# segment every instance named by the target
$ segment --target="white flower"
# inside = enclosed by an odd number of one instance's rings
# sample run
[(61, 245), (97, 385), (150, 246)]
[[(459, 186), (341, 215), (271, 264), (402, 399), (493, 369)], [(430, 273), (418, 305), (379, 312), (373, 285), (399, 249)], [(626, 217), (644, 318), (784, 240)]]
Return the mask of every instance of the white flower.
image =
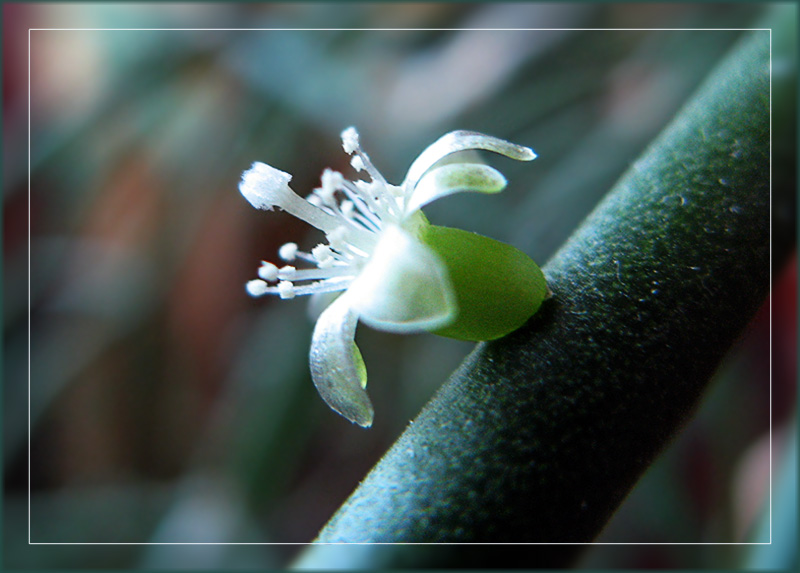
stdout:
[[(474, 149), (489, 150), (524, 162), (537, 157), (531, 149), (474, 132), (457, 131), (446, 134), (422, 152), (411, 165), (401, 186), (392, 185), (378, 172), (360, 146), (358, 133), (352, 126), (341, 133), (344, 151), (352, 156), (351, 164), (355, 170), (367, 172), (369, 181), (347, 181), (341, 173), (326, 169), (321, 176), (321, 186), (304, 200), (289, 187), (290, 175), (258, 161), (243, 175), (238, 189), (255, 208), (270, 210), (279, 207), (324, 232), (327, 240), (305, 253), (293, 242), (281, 246), (279, 256), (288, 264), (282, 267), (263, 261), (257, 273), (260, 278), (249, 281), (245, 287), (250, 296), (275, 295), (285, 298), (342, 292), (319, 316), (314, 330), (310, 352), (311, 373), (315, 386), (329, 406), (350, 420), (366, 428), (372, 424), (373, 409), (366, 392), (366, 368), (354, 340), (358, 319), (380, 330), (406, 333), (438, 329), (451, 323), (459, 312), (447, 269), (438, 255), (420, 239), (427, 222), (419, 210), (425, 205), (444, 196), (463, 191), (498, 192), (506, 186), (506, 179), (495, 169), (478, 163), (439, 163), (441, 159), (456, 152)], [(308, 268), (296, 268), (296, 261), (304, 262)]]

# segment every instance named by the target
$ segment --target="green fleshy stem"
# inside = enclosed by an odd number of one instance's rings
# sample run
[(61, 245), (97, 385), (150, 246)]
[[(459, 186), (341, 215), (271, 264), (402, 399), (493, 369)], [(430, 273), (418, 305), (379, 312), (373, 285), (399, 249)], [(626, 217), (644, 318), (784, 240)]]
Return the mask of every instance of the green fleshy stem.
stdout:
[[(480, 344), (320, 532), (317, 542), (588, 542), (595, 538), (645, 470), (691, 415), (717, 366), (764, 301), (770, 286), (770, 32), (755, 31), (739, 44), (659, 138), (636, 163), (543, 270), (554, 295), (526, 325), (500, 340)], [(772, 81), (776, 111), (774, 141), (785, 142), (785, 154), (778, 147), (773, 170), (773, 253), (777, 266), (791, 250), (791, 218), (783, 216), (794, 195), (794, 137), (796, 91), (792, 41), (784, 51), (782, 38), (795, 36), (796, 11), (773, 29), (774, 69)], [(512, 548), (375, 546), (314, 546), (296, 564), (300, 567), (359, 567), (504, 566)], [(563, 566), (576, 556), (578, 545), (524, 547), (528, 566)]]

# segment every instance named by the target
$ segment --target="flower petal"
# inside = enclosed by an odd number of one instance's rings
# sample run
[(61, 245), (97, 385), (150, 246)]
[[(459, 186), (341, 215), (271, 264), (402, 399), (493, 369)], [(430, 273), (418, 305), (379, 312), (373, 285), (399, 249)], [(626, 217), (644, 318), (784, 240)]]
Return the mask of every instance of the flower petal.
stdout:
[(505, 188), (507, 181), (501, 173), (489, 166), (480, 164), (459, 163), (445, 165), (431, 169), (422, 177), (414, 189), (405, 208), (407, 215), (431, 202), (445, 196), (464, 191), (471, 191), (485, 193), (497, 193)]
[(374, 328), (392, 332), (417, 332), (444, 327), (453, 321), (457, 314), (457, 306), (451, 283), (443, 263), (433, 251), (400, 227), (390, 226), (385, 228), (371, 258), (351, 285), (347, 292), (361, 320)]
[(312, 322), (316, 322), (324, 311), (329, 307), (332, 302), (343, 293), (340, 291), (333, 291), (329, 292), (319, 292), (310, 295), (307, 310), (307, 316)]
[(529, 148), (511, 143), (501, 139), (475, 132), (463, 131), (454, 131), (444, 135), (424, 150), (410, 166), (403, 184), (406, 190), (413, 189), (421, 178), (433, 165), (446, 156), (456, 152), (471, 149), (481, 149), (495, 152), (516, 160), (529, 161), (536, 158), (536, 154)]
[(320, 395), (331, 408), (352, 422), (364, 427), (371, 426), (374, 413), (372, 405), (365, 390), (366, 382), (366, 370), (363, 360), (354, 340), (358, 317), (352, 308), (350, 297), (345, 293), (330, 304), (317, 321), (312, 338), (310, 353), (310, 364), (312, 379)]

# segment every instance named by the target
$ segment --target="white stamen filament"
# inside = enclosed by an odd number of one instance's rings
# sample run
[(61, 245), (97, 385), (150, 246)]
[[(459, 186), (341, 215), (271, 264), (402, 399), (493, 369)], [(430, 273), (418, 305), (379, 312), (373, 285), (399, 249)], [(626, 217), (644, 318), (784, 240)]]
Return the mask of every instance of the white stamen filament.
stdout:
[[(270, 210), (276, 206), (328, 234), (341, 226), (341, 218), (313, 204), (297, 195), (288, 184), (291, 179), (291, 175), (262, 163), (256, 162), (251, 168), (243, 174), (239, 188), (244, 197), (256, 208)], [(374, 239), (368, 231), (355, 228), (347, 230), (347, 240), (364, 249), (370, 249), (374, 243)], [(331, 171), (329, 185), (337, 183), (341, 175), (335, 176)]]
[(254, 297), (259, 297), (265, 295), (277, 295), (284, 299), (293, 298), (297, 296), (302, 296), (321, 293), (335, 292), (345, 290), (353, 282), (353, 277), (337, 277), (326, 280), (322, 280), (307, 284), (296, 285), (289, 281), (283, 281), (277, 286), (270, 287), (263, 281), (256, 279), (249, 281), (246, 285), (246, 289), (249, 294)]
[(386, 186), (388, 184), (382, 175), (374, 166), (368, 156), (361, 148), (357, 131), (352, 127), (348, 127), (341, 134), (343, 145), (343, 149), (350, 155), (356, 154), (351, 161), (351, 165), (358, 171), (365, 170), (373, 180), (381, 183)]
[(349, 200), (343, 200), (340, 205), (340, 209), (343, 216), (349, 219), (352, 219), (354, 214), (354, 209), (355, 209), (353, 201)]
[(391, 212), (390, 208), (381, 201), (383, 188), (379, 188), (381, 192), (376, 193), (374, 189), (377, 184), (375, 182), (355, 181), (351, 190), (365, 202), (368, 208), (367, 211), (372, 213), (379, 221), (387, 219), (396, 220), (397, 218), (395, 214)]
[(359, 146), (355, 149), (356, 157), (361, 160), (357, 163), (360, 167), (359, 171), (366, 171), (372, 179), (372, 180), (385, 185), (389, 184), (387, 182), (380, 172), (375, 168), (367, 154)]
[(294, 282), (310, 280), (317, 280), (348, 276), (353, 277), (357, 274), (357, 270), (348, 266), (335, 266), (327, 268), (307, 269), (296, 270), (292, 273), (287, 275), (279, 274), (279, 278)]
[(293, 280), (296, 273), (296, 268), (293, 266), (287, 265), (279, 269), (278, 273), (278, 277), (285, 280)]
[(374, 230), (379, 230), (381, 227), (381, 218), (376, 212), (385, 217), (389, 215), (374, 199), (371, 192), (362, 189), (347, 180), (342, 188), (343, 191), (356, 208), (363, 218), (370, 221), (372, 225), (365, 225)]
[(312, 283), (305, 285), (295, 286), (295, 294), (298, 296), (302, 296), (314, 294), (341, 291), (347, 289), (353, 280), (352, 277), (343, 277), (345, 278), (326, 280)]
[(301, 251), (297, 251), (296, 255), (296, 259), (299, 259), (308, 262), (312, 264), (316, 264), (316, 261), (310, 253), (308, 253)]

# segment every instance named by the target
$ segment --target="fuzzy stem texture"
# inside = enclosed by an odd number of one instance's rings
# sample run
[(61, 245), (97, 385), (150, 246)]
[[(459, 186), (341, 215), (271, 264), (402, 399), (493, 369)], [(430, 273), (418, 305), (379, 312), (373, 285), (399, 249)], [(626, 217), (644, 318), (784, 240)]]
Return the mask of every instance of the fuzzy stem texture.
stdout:
[[(648, 466), (688, 419), (721, 360), (767, 297), (770, 287), (770, 33), (756, 30), (745, 37), (680, 113), (543, 269), (554, 295), (525, 326), (500, 340), (479, 344), (322, 530), (316, 542), (461, 543), (465, 542), (586, 543), (595, 538)], [(504, 566), (501, 553), (486, 547), (314, 546), (298, 561), (297, 567)], [(568, 564), (578, 551), (577, 546), (529, 547), (529, 567)], [(793, 196), (793, 153), (774, 167), (784, 187), (773, 189), (777, 197)], [(787, 105), (780, 127), (776, 122), (777, 138), (794, 127), (794, 108)], [(782, 259), (788, 253), (791, 236), (784, 226), (774, 254)], [(793, 81), (784, 81), (780, 90), (795, 90)], [(784, 91), (780, 98), (797, 101)]]

